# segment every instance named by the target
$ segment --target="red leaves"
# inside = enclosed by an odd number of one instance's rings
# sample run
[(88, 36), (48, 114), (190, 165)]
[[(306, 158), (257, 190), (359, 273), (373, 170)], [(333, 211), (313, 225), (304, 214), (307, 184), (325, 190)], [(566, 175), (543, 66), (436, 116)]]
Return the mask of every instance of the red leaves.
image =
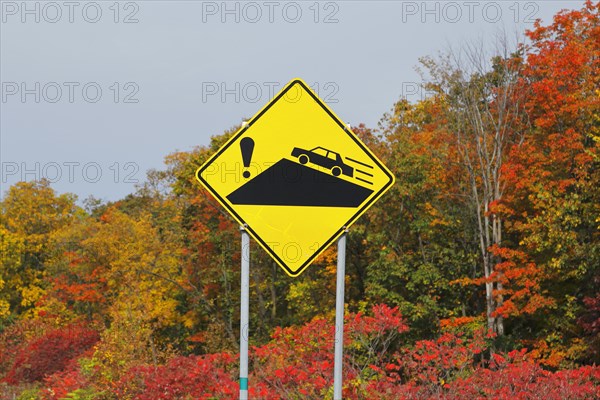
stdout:
[(585, 313), (580, 317), (579, 322), (583, 329), (591, 335), (600, 335), (600, 293), (596, 293), (596, 297), (586, 297), (583, 301), (587, 309)]
[[(273, 340), (269, 344), (254, 349), (254, 373), (257, 380), (267, 383), (276, 395), (275, 399), (284, 398), (312, 398), (319, 399), (325, 397), (333, 382), (333, 356), (335, 328), (331, 319), (317, 318), (302, 327), (277, 328), (272, 335)], [(372, 371), (368, 364), (383, 366), (391, 356), (387, 351), (391, 342), (401, 333), (405, 332), (409, 329), (404, 322), (397, 307), (393, 308), (386, 305), (378, 305), (371, 308), (372, 315), (365, 315), (361, 313), (347, 315), (345, 319), (345, 345), (344, 374), (346, 385), (345, 398), (357, 398), (360, 384), (350, 384), (366, 370)]]
[(67, 398), (68, 394), (82, 388), (86, 387), (89, 383), (87, 377), (83, 376), (79, 369), (79, 365), (74, 359), (67, 368), (63, 371), (58, 372), (44, 379), (45, 388), (42, 391), (42, 399), (47, 400), (55, 400)]
[(234, 377), (232, 367), (235, 361), (232, 355), (224, 353), (202, 356), (178, 357), (171, 359), (165, 366), (142, 366), (131, 369), (120, 381), (115, 383), (114, 395), (118, 398), (134, 398), (140, 400), (166, 400), (184, 398), (204, 399), (219, 398), (235, 398), (240, 388)]
[(579, 399), (595, 399), (600, 393), (598, 375), (600, 371), (600, 367), (583, 367), (577, 370), (561, 371), (553, 373), (541, 369), (539, 365), (532, 362), (522, 361), (507, 362), (500, 368), (495, 370), (489, 369), (483, 369), (465, 379), (460, 379), (451, 386), (446, 398), (480, 398), (484, 397), (498, 399), (539, 399), (542, 395), (545, 400)]
[[(256, 398), (273, 399), (285, 399), (295, 396), (299, 398), (322, 398), (332, 385), (334, 328), (330, 321), (320, 318), (300, 327), (278, 328), (274, 331), (272, 341), (265, 346), (255, 347), (251, 350), (251, 374), (249, 378), (251, 395)], [(115, 395), (120, 398), (131, 397), (141, 400), (184, 398), (206, 399), (215, 397), (222, 398), (235, 398), (238, 390), (237, 375), (237, 356), (220, 353), (203, 356), (177, 357), (164, 366), (155, 367), (147, 366), (133, 368), (116, 384)], [(385, 306), (378, 306), (373, 309), (373, 316), (351, 315), (347, 317), (347, 347), (359, 340), (365, 340), (368, 335), (384, 335), (388, 332), (404, 331), (408, 329), (402, 321), (398, 309)], [(345, 371), (346, 380), (350, 381), (356, 377), (358, 372), (349, 361), (351, 350), (349, 347), (346, 354)], [(356, 394), (355, 389), (349, 388), (350, 392)]]
[[(401, 398), (428, 399), (476, 399), (480, 398), (509, 399), (536, 399), (543, 395), (545, 400), (597, 398), (600, 394), (600, 367), (586, 367), (552, 373), (543, 369), (525, 349), (502, 353), (493, 353), (487, 361), (482, 357), (489, 349), (484, 332), (479, 330), (473, 337), (446, 333), (433, 340), (419, 340), (411, 347), (405, 346), (394, 354), (374, 345), (374, 341), (385, 342), (408, 330), (396, 308), (381, 305), (373, 307), (371, 316), (352, 314), (347, 316), (346, 347), (344, 363), (344, 398), (392, 399)], [(295, 398), (316, 399), (327, 397), (331, 390), (333, 365), (333, 327), (329, 320), (321, 318), (302, 326), (276, 329), (270, 343), (252, 349), (249, 382), (250, 397), (271, 400)], [(217, 353), (200, 356), (176, 357), (160, 366), (144, 365), (133, 367), (108, 389), (113, 397), (146, 400), (237, 398), (238, 389), (238, 354)], [(64, 398), (78, 389), (95, 388), (92, 379), (81, 372), (75, 357), (90, 345), (90, 338), (98, 339), (96, 333), (79, 326), (55, 331), (27, 345), (28, 358), (19, 360), (13, 369), (24, 375), (23, 371), (40, 371), (40, 366), (34, 357), (52, 360), (55, 370), (44, 368), (45, 374), (55, 373), (45, 379), (40, 395), (44, 400)], [(467, 318), (454, 320), (453, 324), (471, 323)], [(71, 348), (79, 350), (70, 354)], [(378, 356), (369, 358), (370, 353)]]
[(464, 373), (470, 371), (476, 354), (481, 353), (485, 348), (482, 331), (479, 331), (474, 338), (466, 343), (459, 335), (445, 333), (435, 340), (425, 340), (416, 342), (414, 348), (404, 349), (397, 356), (397, 366), (398, 374), (390, 374), (400, 382), (412, 382), (418, 385), (426, 386), (443, 384)]
[(48, 332), (43, 336), (23, 346), (12, 367), (5, 378), (7, 382), (14, 384), (22, 382), (30, 382), (39, 381), (45, 377), (65, 368), (71, 360), (75, 359), (93, 346), (99, 339), (99, 335), (96, 331), (79, 324), (75, 324)]
[[(547, 400), (578, 399), (588, 399), (597, 398), (600, 394), (600, 367), (583, 367), (578, 369), (561, 371), (553, 373), (542, 369), (540, 365), (531, 360), (525, 349), (512, 351), (506, 354), (493, 353), (487, 365), (474, 366), (474, 355), (484, 349), (482, 336), (464, 342), (458, 337), (446, 334), (434, 341), (418, 341), (413, 349), (407, 349), (399, 356), (397, 364), (388, 364), (385, 369), (388, 379), (380, 379), (370, 382), (366, 390), (370, 399), (411, 398), (416, 399), (475, 399), (492, 398), (502, 400), (543, 398)], [(382, 370), (377, 367), (373, 369), (382, 374)]]
[(396, 330), (399, 334), (408, 331), (408, 326), (404, 323), (398, 307), (391, 308), (384, 304), (373, 306), (372, 310), (374, 314), (372, 318), (366, 318), (364, 319), (371, 323), (375, 330), (380, 332), (386, 330)]
[[(305, 325), (299, 327), (277, 328), (273, 333), (271, 342), (263, 346), (253, 348), (251, 352), (251, 374), (249, 378), (251, 397), (268, 399), (307, 398), (324, 398), (332, 384), (334, 336), (334, 327), (331, 320), (318, 318)], [(211, 355), (174, 358), (162, 367), (142, 366), (131, 369), (115, 386), (114, 393), (118, 398), (135, 398), (139, 400), (157, 400), (189, 397), (194, 399), (223, 398), (235, 398), (239, 387), (237, 381), (237, 356), (224, 353)], [(374, 363), (383, 365), (388, 342), (399, 334), (408, 330), (397, 308), (380, 305), (372, 308), (372, 317), (354, 313), (346, 317), (345, 334), (346, 353), (344, 371), (347, 387), (344, 393), (347, 398), (356, 398), (358, 386), (349, 384), (362, 373), (355, 363), (362, 357), (368, 356)], [(372, 345), (373, 340), (383, 345)]]

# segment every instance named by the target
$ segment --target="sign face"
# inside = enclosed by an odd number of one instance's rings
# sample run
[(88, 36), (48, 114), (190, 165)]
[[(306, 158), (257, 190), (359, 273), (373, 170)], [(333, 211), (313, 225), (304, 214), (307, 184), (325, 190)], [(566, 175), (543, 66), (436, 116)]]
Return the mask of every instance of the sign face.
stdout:
[(297, 276), (324, 250), (333, 242), (394, 184), (394, 176), (341, 120), (324, 104), (302, 80), (296, 79), (287, 84), (278, 95), (250, 120), (197, 171), (196, 177), (232, 215), (290, 276)]

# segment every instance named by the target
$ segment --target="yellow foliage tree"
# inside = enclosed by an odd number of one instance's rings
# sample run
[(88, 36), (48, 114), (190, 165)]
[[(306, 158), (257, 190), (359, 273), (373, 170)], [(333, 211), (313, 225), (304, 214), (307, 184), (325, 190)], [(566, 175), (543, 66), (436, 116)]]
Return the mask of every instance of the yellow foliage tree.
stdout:
[(2, 258), (0, 262), (0, 317), (27, 315), (44, 294), (47, 287), (47, 261), (54, 248), (53, 237), (56, 232), (71, 223), (76, 211), (75, 197), (69, 194), (57, 195), (46, 180), (32, 182), (19, 182), (10, 188), (5, 198), (0, 204), (0, 237), (2, 249)]

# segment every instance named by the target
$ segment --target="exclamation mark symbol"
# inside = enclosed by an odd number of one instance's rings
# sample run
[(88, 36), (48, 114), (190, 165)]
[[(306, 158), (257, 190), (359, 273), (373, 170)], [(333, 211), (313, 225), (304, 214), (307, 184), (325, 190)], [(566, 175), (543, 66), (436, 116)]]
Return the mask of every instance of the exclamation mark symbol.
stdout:
[(254, 148), (254, 140), (249, 137), (245, 137), (240, 141), (240, 145), (244, 167), (246, 169), (243, 173), (243, 177), (247, 179), (252, 175), (247, 169), (250, 165), (253, 152)]

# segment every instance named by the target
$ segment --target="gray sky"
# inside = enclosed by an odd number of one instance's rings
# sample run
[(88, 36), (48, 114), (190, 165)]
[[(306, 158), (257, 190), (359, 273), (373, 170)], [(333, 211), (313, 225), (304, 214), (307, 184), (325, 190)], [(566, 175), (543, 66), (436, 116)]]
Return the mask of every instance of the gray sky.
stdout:
[(501, 30), (523, 32), (538, 17), (547, 23), (560, 8), (581, 8), (583, 1), (277, 1), (238, 2), (234, 1), (56, 1), (1, 1), (0, 78), (2, 85), (0, 104), (0, 155), (2, 163), (1, 192), (17, 181), (48, 177), (57, 191), (76, 193), (82, 200), (90, 195), (106, 200), (115, 200), (134, 190), (134, 181), (144, 181), (146, 169), (163, 167), (163, 158), (172, 151), (192, 149), (257, 112), (289, 80), (298, 76), (311, 85), (344, 122), (375, 127), (382, 115), (403, 95), (413, 102), (425, 95), (416, 89), (421, 77), (414, 70), (419, 58), (478, 37), (488, 37)]

